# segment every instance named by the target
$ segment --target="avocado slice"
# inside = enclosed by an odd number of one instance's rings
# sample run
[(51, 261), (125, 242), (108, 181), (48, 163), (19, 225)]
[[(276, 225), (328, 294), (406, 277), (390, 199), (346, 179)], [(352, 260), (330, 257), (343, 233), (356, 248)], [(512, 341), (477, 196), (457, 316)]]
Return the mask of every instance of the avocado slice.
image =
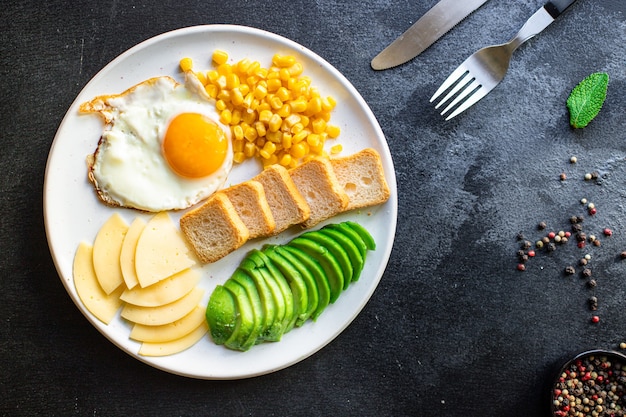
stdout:
[(357, 232), (365, 244), (368, 250), (374, 251), (376, 248), (376, 243), (371, 235), (364, 227), (357, 223), (352, 221), (343, 222), (350, 227), (356, 232)]
[(323, 269), (319, 263), (297, 248), (286, 245), (278, 247), (278, 251), (290, 261), (294, 266), (300, 270), (303, 276), (308, 272), (313, 278), (318, 299), (317, 306), (311, 317), (314, 322), (330, 303), (330, 289), (328, 280)]
[(273, 334), (277, 327), (275, 324), (276, 314), (276, 306), (272, 292), (260, 272), (255, 268), (248, 270), (240, 266), (239, 270), (248, 275), (254, 283), (257, 290), (262, 308), (264, 320), (263, 321), (263, 327), (257, 339), (257, 344), (265, 340), (271, 340)]
[(270, 259), (264, 252), (255, 249), (255, 254), (263, 261), (264, 265), (279, 286), (285, 300), (285, 308), (286, 312), (284, 322), (283, 320), (284, 328), (283, 333), (286, 333), (292, 329), (299, 313), (298, 309), (299, 305), (297, 304), (293, 293), (286, 279)]
[(311, 309), (309, 306), (308, 290), (303, 278), (298, 270), (293, 265), (277, 252), (276, 246), (270, 245), (266, 245), (263, 249), (263, 253), (265, 253), (271, 261), (288, 281), (291, 291), (294, 297), (294, 301), (298, 312), (295, 324), (300, 326), (307, 320), (315, 306)]
[(260, 340), (273, 341), (278, 341), (282, 338), (284, 326), (283, 323), (286, 311), (284, 297), (280, 288), (264, 265), (258, 266), (248, 255), (241, 263), (239, 267), (250, 275), (256, 283), (258, 288), (263, 288), (269, 292), (269, 296), (272, 304), (268, 301), (265, 307), (269, 309), (273, 309), (273, 314), (270, 326), (265, 332), (260, 335)]
[(231, 349), (245, 351), (249, 349), (252, 345), (247, 344), (251, 333), (253, 332), (255, 323), (254, 313), (250, 301), (244, 288), (239, 283), (229, 278), (224, 284), (224, 287), (232, 293), (237, 303), (239, 313), (238, 322), (238, 326), (232, 334), (224, 343), (225, 346)]
[(363, 240), (358, 233), (344, 222), (342, 223), (327, 224), (322, 230), (327, 229), (337, 230), (338, 231), (349, 238), (354, 244), (358, 249), (364, 262), (366, 258), (367, 248)]
[[(342, 233), (334, 229), (328, 228), (322, 228), (319, 232), (327, 236), (337, 242), (345, 251), (352, 265), (353, 269), (351, 282), (355, 282), (359, 279), (364, 263), (364, 259), (361, 255), (358, 249), (351, 239)], [(346, 286), (344, 282), (344, 287)]]
[(326, 276), (330, 287), (330, 303), (334, 303), (336, 301), (343, 289), (344, 278), (343, 273), (337, 261), (328, 249), (313, 241), (300, 236), (290, 241), (287, 246), (295, 247), (301, 250), (307, 255), (318, 261), (320, 265), (324, 270)]
[(206, 311), (206, 320), (209, 326), (211, 336), (215, 344), (221, 345), (225, 343), (237, 328), (238, 311), (235, 299), (231, 292), (221, 285), (217, 285), (210, 297)]
[(254, 314), (254, 326), (244, 346), (251, 346), (257, 343), (259, 336), (266, 328), (265, 317), (258, 290), (254, 282), (249, 275), (244, 272), (243, 270), (237, 269), (233, 274), (230, 279), (235, 281), (243, 287), (248, 297)]
[(351, 260), (346, 252), (337, 241), (327, 235), (324, 234), (319, 231), (311, 231), (302, 235), (301, 237), (312, 240), (324, 247), (332, 254), (337, 261), (344, 275), (343, 290), (346, 290), (353, 279), (353, 266)]

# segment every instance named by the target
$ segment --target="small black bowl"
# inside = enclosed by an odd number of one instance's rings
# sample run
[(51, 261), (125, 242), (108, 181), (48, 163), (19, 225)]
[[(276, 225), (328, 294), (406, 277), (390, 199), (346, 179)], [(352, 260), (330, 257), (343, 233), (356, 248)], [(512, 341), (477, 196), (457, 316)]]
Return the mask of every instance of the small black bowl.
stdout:
[[(587, 364), (591, 357), (597, 362), (604, 363), (610, 362), (612, 371), (616, 363), (626, 367), (626, 355), (622, 353), (613, 350), (593, 349), (576, 354), (574, 357), (568, 360), (560, 367), (558, 372), (552, 382), (549, 395), (551, 415), (554, 417), (561, 417), (570, 414), (565, 414), (559, 413), (559, 408), (555, 405), (555, 401), (558, 397), (556, 395), (556, 390), (561, 388), (562, 380), (561, 382), (562, 375), (570, 369), (572, 365), (577, 366), (578, 376), (580, 381), (585, 385), (587, 380), (592, 379), (589, 375), (585, 375), (587, 371), (586, 366), (584, 372), (578, 367), (577, 362), (582, 362), (582, 364)], [(594, 407), (599, 405), (604, 408), (610, 406), (610, 403), (606, 404), (603, 400), (603, 404), (594, 404)], [(601, 414), (609, 417), (610, 413)], [(594, 379), (594, 384), (598, 385)], [(619, 404), (623, 407), (625, 404)], [(585, 395), (583, 390), (582, 396)], [(626, 371), (624, 375), (626, 378)], [(592, 365), (597, 366), (597, 364)]]

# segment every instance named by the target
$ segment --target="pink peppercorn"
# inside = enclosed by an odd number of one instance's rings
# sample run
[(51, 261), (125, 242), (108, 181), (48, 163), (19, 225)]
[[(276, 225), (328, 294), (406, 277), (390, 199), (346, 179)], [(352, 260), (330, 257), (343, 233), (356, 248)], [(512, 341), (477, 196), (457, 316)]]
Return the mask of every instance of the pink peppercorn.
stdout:
[(595, 215), (597, 213), (597, 209), (596, 208), (593, 208), (589, 209), (589, 214), (591, 215)]
[(593, 316), (591, 320), (594, 323), (598, 323), (600, 320), (599, 316)]
[(607, 236), (612, 236), (613, 233), (611, 229), (607, 228), (606, 227), (603, 231), (604, 235)]
[(548, 235), (548, 236), (550, 239), (554, 239), (556, 235), (554, 232), (550, 232)]
[(525, 271), (526, 268), (524, 264), (521, 263), (517, 265), (517, 270), (521, 271)]
[(536, 255), (535, 251), (531, 250), (529, 251), (527, 252), (529, 253), (527, 253), (529, 257), (534, 257)]
[(577, 245), (579, 249), (580, 247), (581, 249), (585, 247), (585, 243), (584, 241), (580, 241), (580, 243), (579, 241)]

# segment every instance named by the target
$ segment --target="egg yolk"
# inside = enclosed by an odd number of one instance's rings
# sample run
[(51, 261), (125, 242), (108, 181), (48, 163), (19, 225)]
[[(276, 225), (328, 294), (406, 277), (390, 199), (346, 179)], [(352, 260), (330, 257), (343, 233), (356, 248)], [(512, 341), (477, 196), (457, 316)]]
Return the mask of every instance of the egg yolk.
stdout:
[(214, 121), (203, 115), (195, 113), (184, 113), (177, 116), (170, 122), (162, 144), (163, 154), (169, 165), (178, 175), (191, 178), (200, 178), (211, 174), (218, 170), (225, 160), (228, 149), (228, 140), (224, 132)]

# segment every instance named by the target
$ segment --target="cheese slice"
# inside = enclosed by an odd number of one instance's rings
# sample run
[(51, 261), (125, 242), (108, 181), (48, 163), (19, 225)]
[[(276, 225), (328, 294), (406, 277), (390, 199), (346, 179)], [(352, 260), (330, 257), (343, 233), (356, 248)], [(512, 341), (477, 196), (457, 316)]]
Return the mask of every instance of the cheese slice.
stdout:
[(142, 232), (145, 227), (146, 223), (142, 218), (137, 217), (132, 222), (127, 232), (122, 245), (120, 257), (120, 263), (122, 275), (127, 288), (132, 289), (138, 284), (138, 280), (135, 270), (135, 251), (137, 243)]
[(137, 306), (152, 307), (156, 307), (173, 302), (181, 298), (192, 290), (196, 286), (200, 279), (200, 274), (196, 271), (189, 268), (170, 277), (144, 288), (138, 286), (132, 289), (125, 290), (121, 295), (121, 299), (126, 302)]
[(161, 343), (179, 339), (190, 333), (200, 325), (205, 319), (205, 310), (200, 306), (196, 306), (190, 313), (182, 318), (171, 323), (159, 326), (149, 326), (138, 324), (134, 325), (130, 334), (130, 338), (138, 341), (154, 343)]
[(137, 306), (130, 304), (126, 304), (121, 312), (122, 317), (134, 323), (156, 326), (171, 323), (189, 314), (200, 302), (204, 292), (204, 290), (198, 287), (196, 287), (183, 297), (171, 303), (156, 307), (147, 307)]
[(129, 227), (118, 213), (114, 213), (105, 223), (98, 232), (93, 245), (93, 265), (98, 282), (106, 294), (110, 294), (120, 286), (124, 282), (120, 264), (120, 258), (122, 243)]
[(97, 318), (104, 323), (107, 324), (112, 320), (123, 303), (119, 298), (123, 289), (122, 285), (115, 291), (110, 294), (105, 293), (97, 279), (93, 265), (93, 247), (85, 242), (81, 242), (78, 247), (75, 256), (73, 266), (73, 274), (74, 284), (79, 297), (86, 308)]
[(147, 356), (164, 356), (178, 353), (187, 349), (199, 341), (208, 331), (208, 325), (204, 320), (195, 330), (179, 339), (167, 342), (159, 343), (153, 343), (143, 342), (138, 352), (140, 355)]
[(183, 270), (194, 266), (197, 262), (195, 255), (180, 231), (174, 224), (166, 212), (161, 212), (151, 218), (142, 232), (137, 244), (135, 255), (135, 268), (140, 287), (146, 287), (171, 276)]

